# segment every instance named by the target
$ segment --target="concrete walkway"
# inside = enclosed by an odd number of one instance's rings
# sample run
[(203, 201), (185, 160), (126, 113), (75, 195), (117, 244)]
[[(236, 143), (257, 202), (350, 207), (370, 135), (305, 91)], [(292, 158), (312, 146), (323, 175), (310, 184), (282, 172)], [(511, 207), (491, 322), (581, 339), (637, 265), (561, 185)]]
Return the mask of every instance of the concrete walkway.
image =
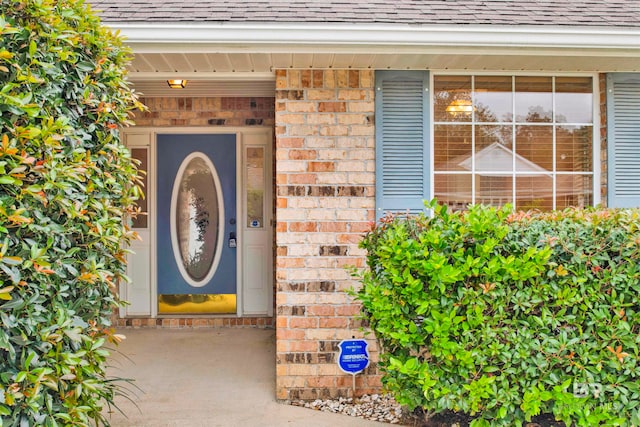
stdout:
[(275, 401), (275, 334), (274, 330), (254, 329), (127, 329), (120, 332), (128, 337), (116, 350), (112, 356), (109, 374), (114, 377), (133, 378), (140, 390), (130, 387), (133, 403), (122, 397), (116, 401), (126, 417), (116, 411), (109, 416), (113, 427), (139, 427), (286, 426), (322, 427), (329, 426), (386, 426), (384, 424), (337, 414), (332, 414), (281, 404)]

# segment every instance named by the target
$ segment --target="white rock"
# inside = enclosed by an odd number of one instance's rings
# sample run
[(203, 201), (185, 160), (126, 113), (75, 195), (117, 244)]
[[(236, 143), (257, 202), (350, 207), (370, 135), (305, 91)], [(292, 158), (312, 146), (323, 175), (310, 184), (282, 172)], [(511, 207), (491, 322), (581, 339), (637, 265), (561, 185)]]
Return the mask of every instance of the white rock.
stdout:
[(399, 424), (402, 416), (402, 408), (390, 395), (384, 395), (375, 394), (371, 395), (365, 395), (356, 399), (343, 397), (335, 399), (317, 399), (312, 402), (307, 402), (300, 400), (286, 403), (296, 406), (299, 406), (326, 412), (341, 413), (349, 416), (384, 422), (392, 424)]

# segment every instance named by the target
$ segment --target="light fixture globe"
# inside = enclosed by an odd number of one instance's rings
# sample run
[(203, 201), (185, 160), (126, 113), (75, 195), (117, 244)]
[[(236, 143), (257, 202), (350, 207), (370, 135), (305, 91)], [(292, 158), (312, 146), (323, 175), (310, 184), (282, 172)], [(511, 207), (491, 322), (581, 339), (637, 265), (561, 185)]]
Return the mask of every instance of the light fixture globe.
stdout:
[(171, 79), (167, 80), (167, 82), (168, 86), (172, 89), (182, 89), (186, 87), (187, 81), (188, 80), (180, 79)]

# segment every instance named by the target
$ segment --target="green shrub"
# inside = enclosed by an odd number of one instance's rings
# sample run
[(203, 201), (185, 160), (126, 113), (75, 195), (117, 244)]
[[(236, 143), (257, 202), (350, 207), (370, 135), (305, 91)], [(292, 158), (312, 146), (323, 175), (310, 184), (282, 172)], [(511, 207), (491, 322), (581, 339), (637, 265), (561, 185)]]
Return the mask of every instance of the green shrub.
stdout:
[(512, 214), (509, 206), (498, 210), (477, 205), (462, 213), (451, 213), (434, 202), (430, 204), (433, 216), (385, 217), (361, 242), (368, 252), (368, 269), (359, 275), (363, 285), (356, 295), (363, 305), (363, 311), (382, 346), (381, 365), (384, 386), (403, 404), (434, 414), (449, 410), (474, 416), (473, 426), (519, 425), (539, 414), (550, 414), (569, 425), (640, 425), (640, 311), (638, 296), (640, 289), (640, 214), (638, 210), (568, 210), (561, 212)]
[(124, 245), (134, 236), (122, 223), (137, 194), (137, 172), (126, 149), (119, 143), (118, 124), (127, 124), (129, 111), (139, 104), (123, 76), (130, 52), (116, 35), (101, 27), (99, 21), (81, 0), (0, 0), (0, 319), (0, 415), (3, 426), (109, 424), (101, 414), (103, 407), (111, 403), (117, 390), (116, 384), (105, 376), (107, 351), (104, 342), (120, 338), (110, 329), (110, 317), (119, 303), (113, 291), (124, 270)]

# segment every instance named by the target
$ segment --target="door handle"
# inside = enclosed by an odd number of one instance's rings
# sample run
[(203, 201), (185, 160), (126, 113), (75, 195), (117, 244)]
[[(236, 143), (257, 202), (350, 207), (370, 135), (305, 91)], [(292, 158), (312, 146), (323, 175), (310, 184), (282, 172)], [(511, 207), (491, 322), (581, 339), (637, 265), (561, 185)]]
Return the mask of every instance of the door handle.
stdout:
[(230, 232), (228, 242), (228, 247), (231, 248), (236, 248), (237, 246), (237, 241), (235, 232)]

